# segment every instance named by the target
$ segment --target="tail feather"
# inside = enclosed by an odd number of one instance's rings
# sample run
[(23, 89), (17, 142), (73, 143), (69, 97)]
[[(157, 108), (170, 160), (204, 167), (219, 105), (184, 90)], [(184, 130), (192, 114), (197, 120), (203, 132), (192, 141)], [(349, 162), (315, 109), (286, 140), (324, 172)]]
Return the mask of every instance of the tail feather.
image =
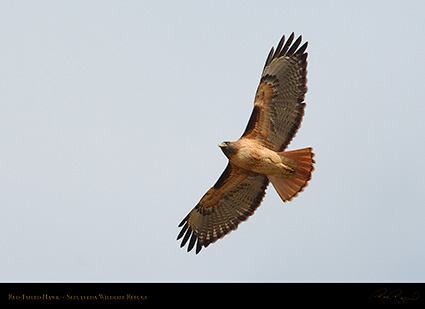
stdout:
[(285, 202), (290, 201), (300, 193), (307, 186), (314, 168), (313, 164), (316, 162), (313, 160), (314, 154), (311, 148), (302, 149), (293, 151), (281, 152), (278, 154), (282, 157), (282, 162), (295, 170), (291, 175), (281, 177), (277, 176), (268, 176), (269, 180), (270, 180), (281, 198)]

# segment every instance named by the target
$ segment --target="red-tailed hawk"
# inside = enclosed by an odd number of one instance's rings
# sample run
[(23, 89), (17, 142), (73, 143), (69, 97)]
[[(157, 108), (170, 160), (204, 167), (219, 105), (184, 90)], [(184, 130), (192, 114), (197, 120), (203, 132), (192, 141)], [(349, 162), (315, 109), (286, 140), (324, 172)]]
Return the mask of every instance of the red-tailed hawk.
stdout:
[(239, 140), (235, 142), (223, 142), (219, 146), (229, 160), (228, 165), (213, 187), (206, 193), (195, 207), (183, 220), (178, 226), (183, 228), (176, 239), (183, 238), (181, 248), (189, 241), (187, 252), (192, 250), (196, 243), (196, 253), (237, 228), (239, 224), (253, 214), (262, 201), (267, 187), (270, 181), (284, 202), (292, 200), (306, 187), (314, 169), (314, 164), (312, 148), (308, 148), (292, 151), (284, 151), (296, 133), (302, 121), (305, 106), (304, 99), (307, 89), (306, 85), (307, 63), (307, 42), (300, 47), (302, 37), (300, 36), (294, 41), (294, 32), (285, 43), (285, 36), (283, 36), (276, 48), (272, 48), (267, 58), (256, 94), (254, 108), (245, 131)]

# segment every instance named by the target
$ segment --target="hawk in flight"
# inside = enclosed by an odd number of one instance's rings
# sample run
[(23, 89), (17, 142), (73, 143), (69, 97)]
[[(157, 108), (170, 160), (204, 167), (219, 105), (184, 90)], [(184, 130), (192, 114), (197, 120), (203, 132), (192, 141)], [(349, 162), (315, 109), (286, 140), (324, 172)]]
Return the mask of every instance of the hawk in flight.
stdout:
[(271, 182), (279, 195), (284, 202), (292, 200), (306, 187), (314, 169), (314, 154), (311, 147), (293, 151), (284, 151), (293, 138), (301, 124), (305, 107), (304, 98), (307, 91), (306, 83), (307, 65), (307, 42), (301, 45), (302, 38), (300, 35), (294, 42), (294, 33), (285, 41), (284, 35), (275, 49), (272, 48), (267, 58), (256, 94), (252, 113), (247, 126), (240, 139), (234, 142), (224, 142), (218, 145), (229, 160), (228, 165), (213, 187), (209, 189), (194, 208), (183, 220), (178, 226), (182, 228), (176, 239), (182, 239), (181, 247), (188, 243), (187, 251), (192, 250), (196, 245), (196, 253), (236, 229), (241, 222), (247, 220), (259, 206), (265, 194), (266, 187)]

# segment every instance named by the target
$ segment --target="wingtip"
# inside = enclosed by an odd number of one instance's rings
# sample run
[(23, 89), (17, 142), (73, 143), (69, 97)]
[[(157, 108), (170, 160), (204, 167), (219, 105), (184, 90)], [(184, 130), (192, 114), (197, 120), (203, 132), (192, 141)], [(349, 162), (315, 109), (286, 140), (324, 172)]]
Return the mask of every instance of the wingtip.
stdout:
[(271, 60), (284, 56), (290, 56), (296, 54), (308, 54), (304, 53), (308, 46), (308, 42), (306, 42), (300, 47), (299, 47), (302, 41), (302, 35), (299, 35), (293, 43), (295, 36), (295, 32), (292, 32), (288, 38), (286, 39), (285, 35), (282, 36), (276, 48), (272, 47), (267, 57), (263, 70), (273, 61)]
[(298, 49), (295, 53), (298, 54), (305, 54), (303, 53), (308, 54), (306, 53), (305, 52), (306, 48), (307, 50), (308, 45), (308, 41), (307, 41), (299, 48)]
[(200, 250), (201, 252), (202, 246), (198, 240), (196, 247), (196, 249), (195, 253), (198, 254), (199, 254)]
[(295, 41), (290, 48), (286, 53), (287, 55), (291, 55), (295, 54), (301, 42), (302, 38), (301, 34)]
[(203, 245), (201, 243), (197, 235), (190, 227), (188, 223), (188, 221), (189, 215), (187, 215), (178, 226), (182, 228), (178, 235), (176, 240), (181, 240), (179, 239), (183, 238), (180, 244), (180, 248), (183, 248), (188, 243), (187, 252), (190, 252), (194, 247), (195, 249), (195, 253), (198, 254), (201, 250)]

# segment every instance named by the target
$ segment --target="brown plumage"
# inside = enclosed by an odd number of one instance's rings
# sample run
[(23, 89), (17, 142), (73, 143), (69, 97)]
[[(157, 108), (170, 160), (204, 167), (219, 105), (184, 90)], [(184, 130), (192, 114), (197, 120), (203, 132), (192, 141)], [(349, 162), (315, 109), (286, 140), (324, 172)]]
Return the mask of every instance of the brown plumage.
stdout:
[(285, 43), (284, 35), (275, 50), (271, 49), (265, 64), (254, 102), (254, 108), (245, 131), (239, 140), (235, 142), (224, 142), (219, 145), (229, 160), (227, 167), (213, 187), (206, 193), (195, 207), (183, 220), (178, 226), (183, 228), (176, 239), (182, 239), (181, 248), (188, 242), (188, 252), (196, 246), (196, 253), (237, 228), (239, 224), (253, 214), (262, 201), (270, 180), (284, 203), (291, 200), (306, 187), (314, 169), (314, 154), (310, 148), (292, 151), (284, 151), (296, 133), (301, 123), (305, 108), (304, 97), (307, 90), (306, 84), (307, 64), (307, 42), (300, 47), (302, 37), (300, 36), (294, 41), (294, 32)]

